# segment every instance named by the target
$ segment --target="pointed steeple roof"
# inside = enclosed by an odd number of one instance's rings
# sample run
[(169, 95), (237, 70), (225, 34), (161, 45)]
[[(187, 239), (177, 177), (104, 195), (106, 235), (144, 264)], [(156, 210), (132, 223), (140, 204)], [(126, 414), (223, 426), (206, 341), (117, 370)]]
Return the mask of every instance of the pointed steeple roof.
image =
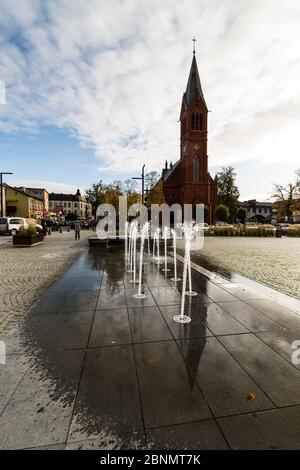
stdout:
[(204, 104), (207, 110), (207, 108), (206, 103), (204, 97), (202, 89), (196, 60), (195, 53), (194, 52), (192, 63), (188, 80), (186, 90), (184, 95), (186, 102), (188, 106), (191, 105), (192, 102), (196, 95), (200, 96), (200, 97)]

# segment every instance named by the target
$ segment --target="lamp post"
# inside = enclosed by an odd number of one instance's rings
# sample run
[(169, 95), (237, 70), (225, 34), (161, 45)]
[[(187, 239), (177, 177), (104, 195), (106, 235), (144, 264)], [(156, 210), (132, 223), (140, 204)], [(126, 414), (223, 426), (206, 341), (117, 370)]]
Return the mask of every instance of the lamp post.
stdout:
[(142, 182), (142, 204), (144, 204), (144, 186), (145, 174), (144, 176), (145, 163), (142, 168), (142, 173), (140, 177), (132, 177), (132, 179), (139, 180), (143, 181)]
[(0, 172), (0, 182), (1, 198), (1, 216), (2, 218), (4, 214), (3, 213), (3, 175), (11, 175), (14, 173), (10, 172)]

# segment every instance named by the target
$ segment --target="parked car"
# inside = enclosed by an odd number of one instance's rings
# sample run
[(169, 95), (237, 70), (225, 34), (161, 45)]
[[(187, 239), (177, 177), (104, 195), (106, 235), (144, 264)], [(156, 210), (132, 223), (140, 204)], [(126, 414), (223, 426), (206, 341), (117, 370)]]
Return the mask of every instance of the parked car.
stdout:
[(87, 229), (87, 231), (90, 227), (89, 222), (84, 220), (82, 221), (81, 222), (81, 228), (83, 229)]
[(207, 223), (201, 223), (197, 225), (201, 226), (199, 227), (205, 231), (209, 230), (210, 227), (209, 226)]
[(48, 229), (49, 228), (51, 228), (52, 231), (58, 231), (59, 227), (59, 225), (57, 221), (50, 219), (49, 219), (46, 221)]
[(65, 222), (65, 226), (70, 227), (71, 229), (75, 229), (74, 228), (75, 221), (73, 220), (68, 220), (66, 221)]
[(34, 225), (38, 231), (42, 231), (43, 229), (41, 225), (36, 223), (36, 221), (32, 219), (30, 219), (19, 217), (4, 217), (6, 218), (1, 218), (2, 223), (0, 225), (0, 229), (1, 233), (5, 233), (10, 234), (14, 236), (15, 235), (19, 232), (20, 228), (23, 227), (26, 229), (30, 226), (28, 225)]
[(8, 221), (7, 217), (0, 217), (0, 234), (4, 234), (8, 233)]
[(233, 225), (223, 221), (217, 221), (216, 224), (217, 227), (222, 227), (233, 228)]
[(288, 231), (288, 230), (291, 226), (290, 224), (286, 223), (280, 223), (279, 222), (278, 227), (281, 231), (283, 235), (286, 235)]

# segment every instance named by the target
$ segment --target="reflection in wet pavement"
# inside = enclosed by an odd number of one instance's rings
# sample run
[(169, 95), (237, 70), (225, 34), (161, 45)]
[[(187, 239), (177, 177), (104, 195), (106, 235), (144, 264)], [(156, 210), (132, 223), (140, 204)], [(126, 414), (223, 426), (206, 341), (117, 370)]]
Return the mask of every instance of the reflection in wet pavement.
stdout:
[[(215, 282), (194, 269), (192, 273), (193, 289), (198, 292), (197, 297), (186, 297), (186, 312), (192, 319), (191, 323), (182, 325), (174, 322), (173, 317), (180, 309), (181, 283), (172, 284), (173, 270), (165, 274), (146, 257), (144, 277), (145, 301), (132, 298), (137, 289), (130, 283), (130, 276), (125, 270), (123, 253), (117, 249), (106, 252), (94, 250), (86, 251), (50, 289), (23, 321), (19, 330), (15, 329), (7, 337), (7, 368), (0, 367), (0, 448), (137, 449), (182, 449), (182, 432), (186, 449), (225, 449), (231, 447), (250, 448), (265, 431), (270, 434), (266, 442), (281, 447), (285, 441), (279, 431), (280, 419), (286, 420), (285, 413), (269, 414), (279, 407), (294, 405), (295, 411), (284, 424), (288, 436), (291, 428), (300, 433), (300, 390), (300, 370), (289, 359), (289, 342), (298, 337), (292, 331), (300, 331), (300, 317), (251, 289), (236, 284)], [(258, 426), (252, 438), (247, 430), (253, 412), (260, 417), (259, 423), (276, 421), (275, 427)], [(255, 401), (247, 399), (249, 391), (255, 394)], [(182, 274), (182, 264), (178, 262), (178, 275)], [(234, 428), (235, 419), (241, 424), (239, 429)]]

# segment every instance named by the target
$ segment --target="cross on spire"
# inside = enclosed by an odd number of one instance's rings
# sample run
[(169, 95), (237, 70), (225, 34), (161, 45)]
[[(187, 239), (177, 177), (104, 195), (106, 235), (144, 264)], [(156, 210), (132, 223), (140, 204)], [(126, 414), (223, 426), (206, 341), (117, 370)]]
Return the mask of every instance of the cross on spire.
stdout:
[(195, 56), (195, 45), (196, 41), (197, 41), (195, 37), (194, 36), (192, 40), (193, 42), (193, 53)]

